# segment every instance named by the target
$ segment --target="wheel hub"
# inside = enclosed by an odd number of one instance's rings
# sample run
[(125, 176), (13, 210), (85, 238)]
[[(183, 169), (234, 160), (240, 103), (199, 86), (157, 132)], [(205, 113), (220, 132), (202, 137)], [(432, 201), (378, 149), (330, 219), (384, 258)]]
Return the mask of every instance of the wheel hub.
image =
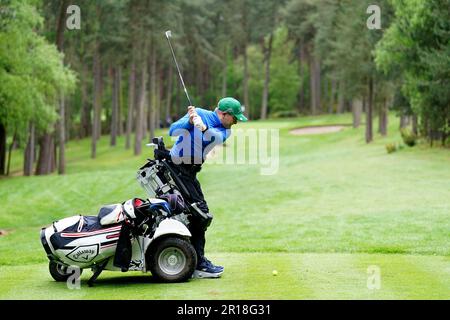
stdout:
[(176, 265), (176, 264), (178, 260), (178, 259), (175, 255), (171, 255), (168, 259), (168, 262), (170, 266), (172, 266)]
[(179, 248), (175, 247), (168, 247), (161, 251), (158, 258), (158, 264), (160, 269), (165, 273), (169, 275), (175, 275), (181, 272), (185, 268), (187, 261), (185, 254)]

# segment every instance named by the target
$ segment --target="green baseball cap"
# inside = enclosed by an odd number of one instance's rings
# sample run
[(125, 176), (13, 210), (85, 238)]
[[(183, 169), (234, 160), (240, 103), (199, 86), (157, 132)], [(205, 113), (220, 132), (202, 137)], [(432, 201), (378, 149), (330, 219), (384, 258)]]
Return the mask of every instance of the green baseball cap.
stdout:
[(244, 108), (240, 103), (239, 101), (231, 97), (226, 97), (221, 99), (218, 103), (218, 108), (220, 111), (228, 113), (234, 116), (238, 120), (244, 122), (248, 120), (243, 114)]

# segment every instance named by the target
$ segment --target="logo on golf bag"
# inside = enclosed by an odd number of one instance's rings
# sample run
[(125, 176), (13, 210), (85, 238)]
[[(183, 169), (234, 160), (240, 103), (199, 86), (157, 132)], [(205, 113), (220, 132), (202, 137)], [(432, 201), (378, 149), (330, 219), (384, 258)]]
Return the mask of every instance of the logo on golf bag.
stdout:
[(67, 253), (66, 257), (73, 261), (78, 262), (86, 263), (91, 261), (97, 256), (99, 251), (99, 247), (97, 243), (94, 245), (80, 246), (76, 248), (68, 254)]

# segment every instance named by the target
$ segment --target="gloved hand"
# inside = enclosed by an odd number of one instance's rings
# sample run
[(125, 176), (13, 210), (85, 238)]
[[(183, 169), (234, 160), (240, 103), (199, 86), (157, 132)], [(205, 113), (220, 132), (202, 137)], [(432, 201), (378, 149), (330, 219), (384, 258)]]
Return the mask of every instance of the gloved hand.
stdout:
[(206, 131), (206, 126), (202, 120), (200, 116), (196, 115), (195, 115), (193, 119), (193, 123), (195, 127), (199, 129), (199, 130), (203, 132), (205, 129)]
[(201, 131), (207, 130), (205, 129), (207, 128), (206, 126), (199, 115), (197, 113), (195, 109), (195, 107), (191, 106), (188, 107), (188, 112), (190, 120), (191, 123), (197, 128)]

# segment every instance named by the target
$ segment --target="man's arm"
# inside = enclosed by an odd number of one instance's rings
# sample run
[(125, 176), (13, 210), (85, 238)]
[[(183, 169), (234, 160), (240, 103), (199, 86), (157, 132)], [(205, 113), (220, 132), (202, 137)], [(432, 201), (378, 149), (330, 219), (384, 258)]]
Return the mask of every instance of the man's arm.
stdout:
[(183, 117), (171, 125), (169, 131), (169, 135), (171, 136), (173, 135), (175, 130), (180, 129), (184, 129), (188, 130), (192, 128), (194, 126), (203, 132), (207, 128), (201, 118), (196, 111), (195, 107), (193, 106), (189, 106), (188, 109), (188, 113)]
[(191, 115), (187, 114), (181, 118), (170, 126), (169, 133), (170, 136), (173, 136), (174, 131), (178, 129), (183, 129), (188, 130), (192, 128), (193, 126), (193, 125), (190, 121), (190, 116)]
[(230, 136), (232, 130), (228, 129), (222, 130), (215, 128), (210, 127), (212, 128), (207, 128), (206, 132), (205, 130), (205, 135), (203, 135), (203, 141), (213, 142), (216, 144), (224, 143), (226, 139)]
[(208, 128), (207, 127), (204, 123), (202, 119), (198, 114), (195, 107), (191, 106), (189, 106), (188, 109), (189, 118), (190, 122), (191, 123), (198, 129), (203, 132), (204, 131)]

